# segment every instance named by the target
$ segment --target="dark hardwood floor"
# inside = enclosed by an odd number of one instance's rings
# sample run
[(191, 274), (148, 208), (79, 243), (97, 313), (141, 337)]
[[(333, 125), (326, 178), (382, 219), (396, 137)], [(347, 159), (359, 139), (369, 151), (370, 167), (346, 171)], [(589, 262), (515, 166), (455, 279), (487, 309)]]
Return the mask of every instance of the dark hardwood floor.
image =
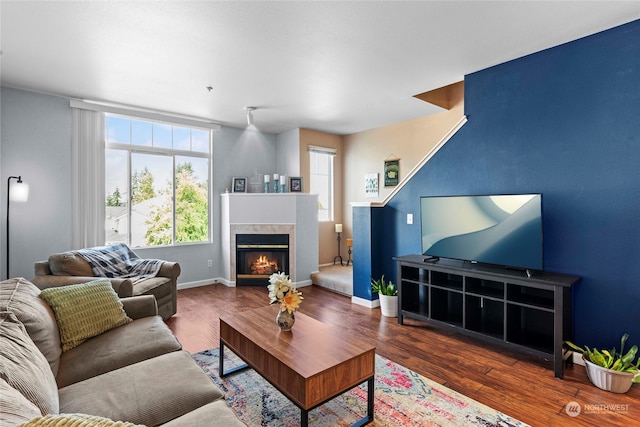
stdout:
[[(617, 394), (603, 391), (590, 384), (586, 376), (584, 366), (566, 366), (564, 379), (554, 378), (551, 362), (484, 343), (448, 330), (438, 329), (421, 322), (406, 320), (405, 325), (397, 325), (397, 319), (382, 317), (379, 309), (371, 309), (351, 303), (350, 298), (314, 285), (301, 288), (304, 300), (299, 311), (324, 322), (352, 332), (374, 344), (377, 348), (376, 352), (437, 382), (533, 426), (640, 426), (640, 385), (633, 385), (628, 394)], [(167, 322), (187, 351), (192, 353), (219, 346), (219, 316), (268, 305), (267, 287), (242, 287), (230, 288), (220, 284), (181, 290), (178, 293), (178, 313)], [(576, 417), (569, 417), (564, 409), (569, 402), (579, 402), (581, 411)]]

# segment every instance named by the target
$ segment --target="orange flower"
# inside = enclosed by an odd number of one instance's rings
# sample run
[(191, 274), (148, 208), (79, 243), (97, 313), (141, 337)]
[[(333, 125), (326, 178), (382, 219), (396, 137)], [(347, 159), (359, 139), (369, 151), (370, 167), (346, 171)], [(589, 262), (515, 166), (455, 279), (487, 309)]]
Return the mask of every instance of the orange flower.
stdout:
[(283, 311), (288, 310), (290, 313), (298, 309), (300, 305), (303, 298), (300, 292), (296, 291), (290, 291), (282, 298), (281, 303), (281, 310)]
[(279, 272), (271, 275), (269, 279), (270, 284), (268, 286), (269, 292), (270, 304), (280, 303), (282, 312), (286, 310), (291, 313), (300, 307), (302, 298), (303, 300), (302, 293), (297, 290), (289, 278), (289, 276), (284, 273)]

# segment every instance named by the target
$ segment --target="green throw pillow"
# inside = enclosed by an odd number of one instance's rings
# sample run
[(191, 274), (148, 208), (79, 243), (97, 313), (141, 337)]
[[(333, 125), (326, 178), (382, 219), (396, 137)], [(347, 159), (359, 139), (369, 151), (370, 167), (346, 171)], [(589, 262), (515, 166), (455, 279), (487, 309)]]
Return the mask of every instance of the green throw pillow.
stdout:
[(67, 351), (79, 345), (86, 340), (114, 328), (133, 322), (125, 313), (119, 298), (113, 289), (109, 280), (102, 279), (84, 284), (73, 285), (44, 289), (39, 295), (53, 309), (58, 325), (63, 351)]

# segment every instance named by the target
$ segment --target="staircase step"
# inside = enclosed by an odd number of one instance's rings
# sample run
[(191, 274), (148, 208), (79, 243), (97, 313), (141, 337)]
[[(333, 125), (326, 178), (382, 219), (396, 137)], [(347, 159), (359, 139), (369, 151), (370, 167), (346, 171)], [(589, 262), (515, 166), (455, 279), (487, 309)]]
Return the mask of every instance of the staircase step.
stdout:
[(352, 266), (332, 265), (328, 265), (319, 267), (319, 271), (311, 274), (311, 279), (313, 284), (320, 286), (345, 295), (352, 296), (353, 294), (353, 283), (352, 274), (353, 270)]

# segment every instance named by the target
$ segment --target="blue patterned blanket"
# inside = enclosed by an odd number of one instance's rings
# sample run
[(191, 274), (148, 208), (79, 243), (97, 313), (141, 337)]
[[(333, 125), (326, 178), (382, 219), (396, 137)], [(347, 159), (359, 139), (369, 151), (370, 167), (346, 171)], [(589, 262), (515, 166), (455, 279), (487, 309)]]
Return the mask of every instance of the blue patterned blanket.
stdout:
[(125, 243), (120, 243), (111, 245), (78, 250), (74, 252), (87, 261), (96, 277), (121, 278), (130, 278), (136, 281), (156, 276), (160, 269), (163, 261), (156, 259), (140, 259)]

